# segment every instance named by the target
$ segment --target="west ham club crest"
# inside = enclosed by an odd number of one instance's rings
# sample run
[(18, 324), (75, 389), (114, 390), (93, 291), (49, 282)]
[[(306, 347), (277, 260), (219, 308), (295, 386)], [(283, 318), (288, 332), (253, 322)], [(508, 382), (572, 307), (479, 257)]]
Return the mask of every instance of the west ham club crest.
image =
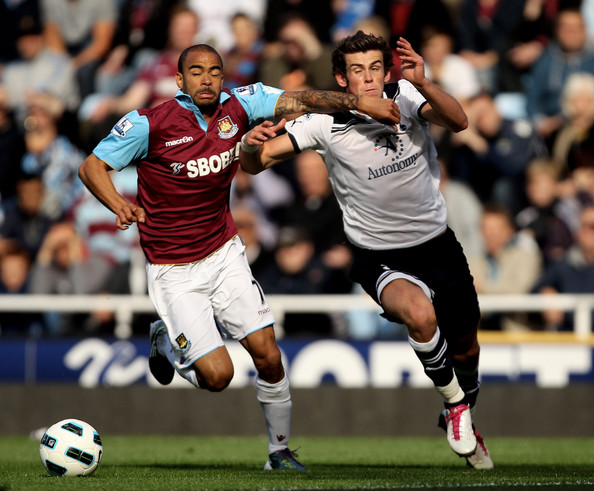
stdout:
[(231, 120), (230, 116), (225, 116), (225, 117), (217, 121), (217, 125), (219, 129), (219, 137), (222, 139), (228, 139), (234, 136), (238, 131), (238, 126)]

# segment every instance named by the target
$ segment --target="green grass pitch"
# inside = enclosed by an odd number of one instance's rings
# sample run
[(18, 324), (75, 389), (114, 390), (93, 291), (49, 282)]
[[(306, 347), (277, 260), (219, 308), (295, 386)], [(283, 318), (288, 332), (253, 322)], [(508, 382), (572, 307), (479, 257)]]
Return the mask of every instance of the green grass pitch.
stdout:
[(594, 489), (594, 438), (488, 438), (487, 442), (495, 463), (493, 471), (477, 471), (466, 467), (465, 461), (452, 453), (444, 438), (310, 437), (293, 436), (292, 445), (299, 446), (299, 458), (309, 469), (305, 472), (268, 472), (261, 470), (266, 460), (267, 440), (263, 437), (124, 436), (102, 435), (105, 457), (93, 476), (81, 478), (62, 478), (51, 476), (44, 470), (39, 457), (39, 443), (22, 436), (0, 436), (0, 491), (29, 490), (253, 490), (350, 489), (470, 489), (483, 488), (500, 489), (509, 487), (527, 489)]

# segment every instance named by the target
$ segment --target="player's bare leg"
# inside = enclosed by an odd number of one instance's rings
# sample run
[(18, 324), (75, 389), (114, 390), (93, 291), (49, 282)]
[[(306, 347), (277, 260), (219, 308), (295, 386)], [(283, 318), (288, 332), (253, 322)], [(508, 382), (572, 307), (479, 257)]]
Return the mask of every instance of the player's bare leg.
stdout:
[(228, 386), (232, 379), (234, 374), (234, 368), (228, 352), (225, 346), (220, 346), (197, 360), (193, 365), (194, 372), (199, 386), (212, 392), (219, 392), (223, 390)]
[(190, 368), (180, 369), (175, 361), (176, 355), (167, 334), (167, 330), (163, 321), (159, 320), (151, 324), (150, 329), (151, 351), (149, 357), (149, 365), (152, 375), (163, 385), (168, 385), (172, 380), (175, 371), (197, 388), (202, 388), (214, 392), (222, 391), (228, 386), (234, 375), (234, 370), (232, 362), (225, 346), (221, 346), (208, 353), (195, 362)]
[(257, 397), (262, 406), (269, 435), (269, 459), (265, 466), (265, 470), (305, 470), (305, 467), (296, 460), (296, 454), (287, 447), (290, 437), (292, 404), (288, 379), (283, 368), (280, 351), (276, 343), (273, 326), (269, 326), (252, 333), (240, 341), (252, 358), (258, 374), (256, 382), (257, 390)]
[(385, 311), (393, 317), (400, 320), (407, 326), (409, 333), (409, 343), (422, 363), (426, 374), (433, 382), (437, 391), (442, 395), (446, 409), (447, 440), (451, 448), (459, 455), (466, 456), (474, 453), (477, 446), (477, 440), (473, 430), (469, 404), (465, 399), (465, 394), (458, 382), (448, 351), (448, 343), (438, 327), (434, 308), (429, 296), (429, 292), (407, 279), (400, 278), (388, 283), (381, 293), (381, 303)]
[(248, 352), (252, 358), (256, 369), (258, 373), (258, 377), (268, 383), (273, 384), (280, 382), (285, 376), (285, 374), (281, 359), (281, 354), (275, 339), (273, 326), (268, 326), (250, 334), (240, 341), (242, 345)]

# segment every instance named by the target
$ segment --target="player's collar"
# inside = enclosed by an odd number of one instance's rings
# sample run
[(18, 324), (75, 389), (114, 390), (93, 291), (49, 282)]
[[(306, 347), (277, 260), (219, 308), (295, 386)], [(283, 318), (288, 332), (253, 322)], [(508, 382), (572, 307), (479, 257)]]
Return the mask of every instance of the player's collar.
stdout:
[[(176, 93), (175, 98), (180, 105), (186, 109), (192, 111), (201, 115), (200, 109), (196, 106), (194, 102), (190, 96), (179, 89)], [(226, 102), (230, 97), (229, 93), (222, 91), (219, 98), (219, 102), (222, 103)]]
[[(206, 131), (208, 127), (208, 123), (200, 110), (189, 95), (178, 89), (178, 90), (175, 96), (176, 101), (184, 108), (188, 110), (193, 112), (201, 128)], [(222, 91), (219, 98), (219, 102), (223, 103), (230, 99), (230, 95), (226, 92)]]

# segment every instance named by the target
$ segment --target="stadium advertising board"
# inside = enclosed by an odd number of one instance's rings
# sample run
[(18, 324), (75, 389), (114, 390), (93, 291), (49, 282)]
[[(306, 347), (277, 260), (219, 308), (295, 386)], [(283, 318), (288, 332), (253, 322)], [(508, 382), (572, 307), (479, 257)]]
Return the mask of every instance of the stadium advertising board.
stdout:
[[(120, 340), (100, 338), (85, 339), (31, 340), (4, 339), (0, 344), (0, 383), (76, 383), (84, 387), (109, 386), (113, 387), (143, 384), (160, 387), (149, 373), (147, 361), (150, 346), (147, 339)], [(346, 388), (388, 388), (406, 385), (419, 388), (432, 387), (408, 343), (401, 341), (353, 342), (339, 340), (323, 340), (299, 341), (281, 340), (279, 344), (283, 353), (284, 362), (290, 374), (292, 388), (308, 388), (332, 384)], [(539, 387), (556, 388), (567, 386), (571, 382), (583, 382), (594, 383), (594, 350), (590, 345), (574, 344), (483, 344), (481, 373), (483, 381), (512, 382), (520, 381), (532, 383)], [(252, 384), (255, 373), (250, 358), (238, 343), (230, 341), (227, 345), (235, 365), (235, 375), (230, 387), (244, 387)], [(177, 375), (170, 387), (192, 387)]]

